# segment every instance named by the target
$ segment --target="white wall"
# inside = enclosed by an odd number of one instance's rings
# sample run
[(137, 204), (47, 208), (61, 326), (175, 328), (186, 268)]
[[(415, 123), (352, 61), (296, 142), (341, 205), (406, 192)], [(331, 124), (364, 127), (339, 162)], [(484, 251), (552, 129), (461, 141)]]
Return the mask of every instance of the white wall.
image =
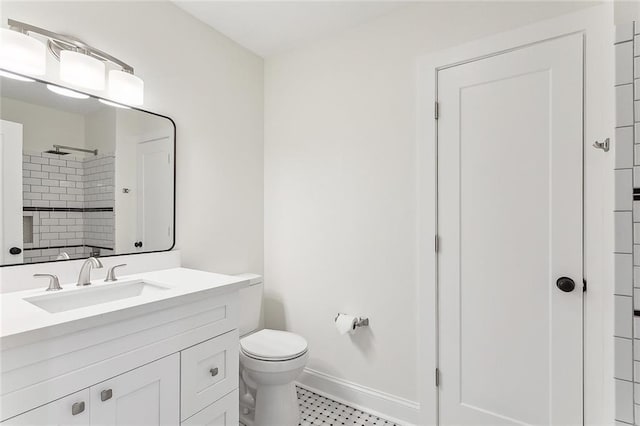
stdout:
[[(417, 218), (416, 121), (430, 118), (416, 116), (416, 57), (586, 6), (578, 3), (476, 3), (427, 3), (412, 5), (334, 38), (266, 60), (265, 67), (265, 238), (266, 326), (286, 328), (307, 337), (312, 351), (308, 367), (328, 379), (348, 382), (378, 391), (402, 404), (419, 400), (418, 385), (416, 278)], [(369, 316), (372, 326), (353, 337), (339, 336), (332, 325), (337, 311)]]
[[(177, 125), (177, 246), (182, 249), (183, 265), (223, 273), (262, 272), (263, 248), (263, 60), (236, 44), (168, 2), (3, 2), (0, 12), (4, 24), (10, 18), (74, 36), (131, 64), (145, 83), (145, 108), (173, 118)], [(53, 70), (51, 80), (58, 73)]]
[(53, 149), (53, 144), (80, 147), (85, 147), (85, 117), (82, 115), (33, 104), (18, 100), (4, 97), (0, 99), (1, 106), (0, 115), (2, 119), (23, 124), (23, 150), (37, 152)]
[(633, 21), (640, 21), (640, 3), (636, 0), (614, 0), (614, 19), (616, 25), (626, 24)]
[(102, 108), (85, 116), (85, 137), (87, 149), (98, 149), (99, 155), (114, 154), (116, 142), (116, 108)]

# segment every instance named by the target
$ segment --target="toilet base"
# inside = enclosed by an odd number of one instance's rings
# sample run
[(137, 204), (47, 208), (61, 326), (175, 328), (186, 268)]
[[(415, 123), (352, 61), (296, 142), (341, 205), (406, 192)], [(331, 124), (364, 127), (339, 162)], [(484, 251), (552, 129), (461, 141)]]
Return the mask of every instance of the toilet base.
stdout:
[(298, 426), (300, 419), (300, 414), (295, 385), (292, 383), (281, 385), (260, 385), (256, 391), (256, 403), (254, 415), (254, 426)]
[(247, 356), (244, 352), (240, 350), (240, 418), (242, 423), (248, 426), (298, 426), (301, 417), (298, 402), (295, 381), (306, 365), (309, 355), (307, 351), (295, 358), (278, 361), (271, 361), (258, 359)]
[(287, 385), (267, 386), (260, 386), (260, 390), (256, 392), (256, 404), (255, 408), (250, 409), (240, 406), (240, 423), (249, 426), (297, 426), (300, 421), (300, 414), (295, 385), (292, 383)]
[[(260, 386), (260, 391), (250, 390), (251, 394), (255, 394), (255, 406), (249, 406), (241, 401), (240, 406), (240, 423), (246, 426), (297, 426), (300, 422), (300, 408), (298, 404), (298, 395), (296, 391), (296, 386), (292, 383), (284, 385)], [(259, 419), (256, 423), (255, 419)]]

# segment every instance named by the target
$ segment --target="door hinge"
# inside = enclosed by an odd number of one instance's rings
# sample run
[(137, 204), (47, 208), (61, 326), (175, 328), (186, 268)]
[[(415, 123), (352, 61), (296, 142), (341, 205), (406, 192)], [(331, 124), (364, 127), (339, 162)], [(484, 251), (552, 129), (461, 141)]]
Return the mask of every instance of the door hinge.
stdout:
[(437, 235), (435, 235), (434, 244), (434, 248), (436, 253), (439, 252), (439, 236)]
[(586, 279), (583, 278), (583, 292), (586, 292), (587, 290), (587, 283)]
[(439, 105), (438, 101), (435, 101), (434, 108), (434, 116), (435, 120), (438, 120), (439, 118)]
[(435, 370), (435, 386), (438, 387), (439, 387), (440, 381), (440, 377), (439, 370), (437, 367)]

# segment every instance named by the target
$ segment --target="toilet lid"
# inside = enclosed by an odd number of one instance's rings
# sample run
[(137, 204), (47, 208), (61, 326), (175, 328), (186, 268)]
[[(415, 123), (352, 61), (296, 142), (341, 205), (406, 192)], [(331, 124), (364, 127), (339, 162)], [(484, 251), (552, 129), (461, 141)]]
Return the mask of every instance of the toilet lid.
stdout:
[(293, 359), (299, 357), (307, 351), (307, 341), (302, 337), (296, 334), (288, 332), (268, 329), (264, 329), (241, 339), (240, 344), (242, 351), (249, 357), (261, 360), (276, 361), (281, 361)]

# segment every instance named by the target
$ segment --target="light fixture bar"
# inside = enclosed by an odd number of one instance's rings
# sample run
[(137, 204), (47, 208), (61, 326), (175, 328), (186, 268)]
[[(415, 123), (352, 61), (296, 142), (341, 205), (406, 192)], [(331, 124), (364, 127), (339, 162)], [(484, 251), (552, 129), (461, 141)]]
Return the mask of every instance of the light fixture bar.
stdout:
[(93, 47), (74, 37), (63, 35), (25, 23), (13, 20), (8, 18), (8, 24), (11, 29), (24, 33), (31, 32), (42, 35), (50, 40), (49, 49), (55, 56), (59, 58), (60, 50), (76, 50), (104, 61), (109, 61), (121, 67), (124, 72), (133, 74), (135, 68), (105, 52)]

